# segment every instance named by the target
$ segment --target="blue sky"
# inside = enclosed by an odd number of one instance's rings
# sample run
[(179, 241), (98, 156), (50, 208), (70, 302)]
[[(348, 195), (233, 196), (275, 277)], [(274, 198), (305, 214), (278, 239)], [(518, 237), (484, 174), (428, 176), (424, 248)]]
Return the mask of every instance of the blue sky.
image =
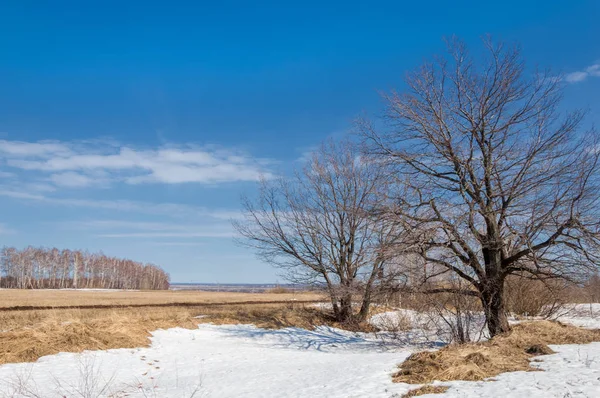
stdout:
[(445, 48), (441, 38), (456, 34), (476, 49), (481, 36), (488, 33), (502, 40), (520, 42), (529, 66), (550, 67), (568, 77), (564, 106), (589, 109), (588, 123), (600, 123), (600, 1), (409, 2), (252, 2), (46, 1), (7, 1), (0, 2), (0, 207), (0, 244), (19, 246), (36, 245), (87, 249), (162, 265), (176, 282), (273, 282), (281, 279), (271, 267), (258, 261), (250, 250), (235, 246), (229, 220), (238, 216), (240, 194), (253, 192), (258, 176), (281, 174), (300, 164), (304, 155), (325, 138), (345, 135), (357, 115), (378, 113), (381, 109), (380, 90), (402, 89), (404, 73)]

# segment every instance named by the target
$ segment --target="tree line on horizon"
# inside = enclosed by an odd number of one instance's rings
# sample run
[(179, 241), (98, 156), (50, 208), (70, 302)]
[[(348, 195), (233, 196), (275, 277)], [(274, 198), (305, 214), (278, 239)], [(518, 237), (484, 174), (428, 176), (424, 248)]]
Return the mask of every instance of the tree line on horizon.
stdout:
[(29, 289), (50, 289), (83, 288), (165, 290), (169, 288), (169, 275), (159, 266), (105, 255), (101, 253), (91, 253), (87, 251), (37, 247), (30, 246), (20, 250), (13, 247), (2, 247), (0, 258), (0, 288)]

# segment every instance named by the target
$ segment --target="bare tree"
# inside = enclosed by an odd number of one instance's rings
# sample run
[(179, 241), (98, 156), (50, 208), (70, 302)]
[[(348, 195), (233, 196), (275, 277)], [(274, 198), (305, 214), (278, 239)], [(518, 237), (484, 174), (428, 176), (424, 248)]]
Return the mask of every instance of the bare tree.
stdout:
[[(294, 178), (261, 182), (259, 198), (255, 202), (244, 197), (246, 220), (233, 223), (243, 237), (243, 243), (256, 249), (260, 257), (284, 270), (286, 279), (294, 282), (320, 284), (326, 287), (331, 299), (334, 315), (338, 321), (363, 320), (367, 315), (374, 290), (385, 274), (388, 247), (401, 236), (393, 225), (382, 221), (374, 216), (374, 210), (382, 206), (382, 192), (386, 186), (386, 180), (382, 169), (378, 164), (364, 162), (359, 156), (358, 150), (349, 142), (338, 143), (328, 142), (317, 151), (302, 171), (297, 172)], [(360, 296), (361, 307), (357, 318), (352, 312), (352, 301), (354, 296)]]
[(474, 60), (460, 41), (450, 40), (448, 55), (427, 63), (406, 78), (407, 90), (404, 94), (393, 93), (386, 97), (388, 106), (384, 126), (377, 128), (365, 121), (360, 124), (370, 154), (389, 163), (404, 190), (396, 216), (404, 221), (420, 244), (418, 252), (430, 267), (426, 280), (452, 272), (467, 281), (470, 287), (461, 293), (479, 297), (483, 306), (489, 331), (492, 336), (509, 330), (504, 304), (504, 283), (508, 275), (518, 274), (533, 278), (575, 278), (597, 265), (600, 231), (598, 163), (599, 149), (595, 131), (580, 132), (583, 114), (578, 112), (561, 115), (559, 110), (562, 88), (561, 79), (547, 72), (531, 74), (526, 72), (519, 48), (485, 41), (485, 55)]

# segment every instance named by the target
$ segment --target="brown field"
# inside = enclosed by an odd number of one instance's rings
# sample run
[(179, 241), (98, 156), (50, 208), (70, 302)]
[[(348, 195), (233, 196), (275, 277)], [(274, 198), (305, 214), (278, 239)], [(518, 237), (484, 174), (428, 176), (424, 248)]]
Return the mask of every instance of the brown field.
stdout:
[(205, 292), (201, 291), (137, 291), (75, 290), (34, 290), (0, 289), (0, 308), (23, 307), (62, 307), (85, 306), (139, 306), (181, 304), (189, 305), (198, 304), (212, 304), (274, 301), (278, 302), (291, 301), (319, 301), (323, 299), (323, 295), (313, 292), (270, 293)]
[[(65, 352), (80, 352), (84, 350), (101, 350), (113, 348), (130, 348), (150, 345), (150, 331), (174, 327), (196, 328), (199, 323), (210, 322), (219, 324), (234, 323), (251, 323), (268, 328), (279, 328), (290, 326), (310, 327), (331, 322), (329, 318), (309, 303), (321, 300), (322, 296), (315, 293), (241, 293), (182, 291), (69, 291), (43, 290), (0, 290), (0, 364), (18, 362), (32, 362), (42, 356)], [(20, 309), (24, 307), (43, 307), (47, 309)], [(84, 308), (71, 308), (77, 305)]]

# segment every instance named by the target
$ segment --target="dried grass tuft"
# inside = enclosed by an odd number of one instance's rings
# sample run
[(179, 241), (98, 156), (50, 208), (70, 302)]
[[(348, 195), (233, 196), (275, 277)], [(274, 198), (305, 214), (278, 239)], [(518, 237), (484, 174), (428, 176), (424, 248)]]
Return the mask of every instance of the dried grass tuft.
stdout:
[(447, 391), (450, 388), (446, 386), (438, 386), (426, 385), (419, 388), (411, 390), (407, 393), (401, 396), (403, 398), (407, 398), (424, 395), (429, 394), (441, 394)]
[(476, 381), (492, 377), (505, 372), (538, 370), (531, 367), (529, 360), (532, 356), (550, 354), (554, 352), (547, 346), (551, 344), (585, 344), (595, 341), (600, 341), (600, 331), (583, 329), (557, 322), (544, 321), (522, 323), (514, 326), (512, 331), (504, 335), (498, 336), (488, 342), (448, 346), (438, 351), (415, 353), (408, 357), (405, 362), (400, 365), (400, 369), (393, 377), (393, 381), (417, 384), (429, 383), (436, 380), (442, 381), (459, 380)]

